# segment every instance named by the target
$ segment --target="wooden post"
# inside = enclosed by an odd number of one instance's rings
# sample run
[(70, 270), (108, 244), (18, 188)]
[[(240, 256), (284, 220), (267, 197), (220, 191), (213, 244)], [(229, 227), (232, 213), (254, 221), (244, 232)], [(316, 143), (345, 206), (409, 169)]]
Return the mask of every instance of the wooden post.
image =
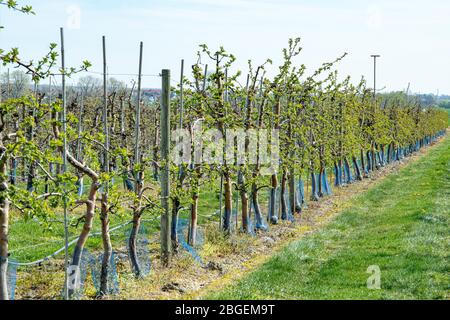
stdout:
[(180, 115), (179, 122), (180, 130), (182, 129), (183, 125), (183, 115), (184, 103), (183, 96), (184, 88), (183, 84), (184, 72), (184, 59), (182, 59), (181, 62), (181, 66), (180, 85)]
[[(61, 44), (61, 51), (62, 73), (62, 102), (63, 106), (62, 115), (63, 137), (63, 174), (65, 174), (67, 170), (67, 141), (66, 134), (67, 130), (66, 117), (66, 94), (65, 71), (65, 60), (64, 37), (64, 32), (63, 28), (60, 28)], [(65, 248), (65, 274), (64, 297), (67, 301), (69, 297), (68, 288), (68, 262), (69, 258), (68, 247), (68, 228), (67, 205), (67, 187), (66, 182), (64, 182), (63, 189), (64, 197), (63, 195), (64, 218), (64, 226)]]
[[(135, 137), (135, 150), (134, 161), (136, 167), (140, 162), (140, 153), (139, 149), (140, 133), (140, 128), (141, 106), (141, 91), (142, 69), (143, 47), (143, 42), (140, 42), (139, 70), (138, 77), (137, 99), (136, 106), (136, 114)], [(138, 195), (139, 189), (138, 185), (140, 184), (140, 170), (135, 170), (135, 191)]]
[(104, 164), (104, 172), (109, 174), (109, 136), (108, 119), (107, 110), (108, 106), (107, 95), (107, 73), (106, 50), (106, 43), (105, 36), (102, 37), (103, 51), (103, 115), (104, 129), (105, 141)]
[(170, 138), (170, 70), (164, 69), (162, 71), (161, 113), (161, 121), (160, 125), (161, 131), (161, 159), (163, 163), (161, 173), (161, 205), (164, 211), (161, 216), (161, 257), (164, 266), (168, 266), (170, 262), (171, 244), (171, 220), (169, 204), (170, 189), (169, 174), (169, 160)]

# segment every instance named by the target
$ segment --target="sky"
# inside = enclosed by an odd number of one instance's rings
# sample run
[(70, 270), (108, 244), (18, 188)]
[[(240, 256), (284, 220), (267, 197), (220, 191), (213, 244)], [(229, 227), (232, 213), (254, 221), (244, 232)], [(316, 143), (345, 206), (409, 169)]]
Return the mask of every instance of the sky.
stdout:
[[(37, 59), (47, 52), (48, 44), (52, 42), (59, 43), (59, 27), (65, 27), (66, 65), (78, 67), (83, 59), (92, 62), (91, 75), (102, 71), (102, 35), (106, 36), (108, 72), (128, 84), (138, 71), (139, 42), (144, 41), (143, 87), (160, 87), (160, 69), (171, 69), (173, 82), (180, 78), (180, 60), (185, 59), (186, 73), (197, 60), (198, 45), (204, 43), (214, 50), (222, 46), (237, 57), (235, 68), (246, 74), (248, 70), (247, 62), (250, 58), (255, 66), (269, 58), (273, 60), (273, 65), (268, 67), (268, 76), (275, 74), (282, 59), (282, 48), (287, 46), (288, 38), (301, 37), (302, 53), (295, 59), (295, 65), (305, 64), (310, 74), (324, 62), (331, 61), (345, 52), (349, 55), (336, 67), (342, 79), (349, 74), (356, 84), (363, 75), (369, 86), (373, 86), (373, 61), (370, 55), (377, 54), (381, 56), (377, 62), (377, 87), (383, 91), (405, 90), (410, 82), (410, 92), (450, 94), (450, 0), (430, 0), (426, 1), (408, 0), (388, 1), (342, 0), (338, 1), (324, 0), (154, 0), (140, 1), (136, 0), (18, 0), (19, 4), (29, 4), (33, 6), (36, 16), (28, 16), (0, 7), (0, 25), (6, 26), (0, 33), (0, 48), (19, 47), (23, 60)], [(74, 84), (82, 74), (68, 81)]]

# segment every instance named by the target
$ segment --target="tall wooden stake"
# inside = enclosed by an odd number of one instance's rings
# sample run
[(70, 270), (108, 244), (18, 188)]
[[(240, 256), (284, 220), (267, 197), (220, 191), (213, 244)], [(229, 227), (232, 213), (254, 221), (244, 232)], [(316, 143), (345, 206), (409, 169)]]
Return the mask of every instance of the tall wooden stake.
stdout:
[(108, 107), (107, 96), (107, 74), (106, 51), (106, 41), (105, 36), (102, 37), (103, 51), (103, 115), (104, 129), (105, 141), (104, 164), (104, 172), (109, 174), (109, 133), (107, 112)]
[(180, 112), (179, 125), (181, 130), (183, 126), (183, 114), (184, 108), (183, 91), (184, 87), (183, 86), (184, 68), (184, 59), (182, 59), (181, 62), (181, 66), (180, 85)]
[[(140, 128), (141, 106), (141, 91), (142, 69), (143, 47), (143, 42), (140, 42), (140, 47), (139, 66), (138, 83), (137, 94), (136, 111), (136, 115), (135, 138), (135, 166), (140, 163), (140, 153), (139, 149), (140, 133)], [(140, 170), (136, 170), (135, 175), (136, 184), (135, 188), (135, 192), (138, 194), (139, 190), (138, 186), (140, 182)]]
[[(61, 42), (61, 51), (62, 73), (62, 102), (63, 106), (62, 115), (63, 137), (63, 174), (65, 174), (67, 170), (67, 143), (66, 134), (67, 130), (66, 117), (66, 94), (65, 71), (65, 60), (64, 37), (64, 32), (63, 28), (60, 28)], [(63, 198), (64, 216), (64, 226), (65, 248), (65, 274), (64, 297), (67, 301), (69, 297), (68, 290), (68, 262), (69, 258), (68, 247), (68, 228), (67, 205), (67, 186), (65, 181), (63, 185), (64, 194)]]
[(160, 126), (161, 130), (161, 159), (163, 163), (161, 175), (161, 205), (164, 211), (161, 216), (161, 254), (163, 265), (168, 266), (170, 262), (171, 244), (171, 218), (169, 204), (170, 189), (169, 174), (169, 160), (170, 138), (170, 70), (163, 68), (162, 73), (161, 111), (161, 122)]

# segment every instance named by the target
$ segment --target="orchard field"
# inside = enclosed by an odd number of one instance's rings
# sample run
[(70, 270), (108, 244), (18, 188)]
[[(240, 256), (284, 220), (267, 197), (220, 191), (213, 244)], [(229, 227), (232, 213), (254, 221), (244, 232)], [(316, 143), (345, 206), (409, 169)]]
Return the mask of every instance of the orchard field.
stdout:
[[(161, 87), (154, 96), (146, 97), (142, 83), (143, 42), (139, 47), (136, 80), (129, 85), (108, 74), (108, 38), (102, 37), (103, 61), (102, 79), (94, 77), (90, 61), (82, 61), (79, 68), (65, 65), (64, 28), (60, 28), (61, 37), (40, 60), (27, 63), (16, 48), (0, 50), (2, 65), (19, 70), (2, 75), (0, 104), (0, 299), (128, 299), (211, 298), (265, 299), (342, 298), (401, 299), (405, 298), (448, 299), (447, 254), (449, 169), (448, 113), (434, 105), (424, 105), (417, 96), (407, 91), (380, 93), (369, 86), (364, 78), (356, 80), (338, 74), (339, 63), (347, 57), (345, 53), (311, 71), (301, 61), (301, 38), (292, 38), (280, 52), (282, 64), (274, 67), (271, 58), (259, 64), (249, 60), (245, 72), (234, 67), (238, 58), (221, 47), (213, 49), (202, 43), (198, 48), (196, 65), (186, 66), (181, 60), (181, 79), (173, 79), (168, 68), (153, 76), (160, 79)], [(366, 268), (377, 265), (381, 274), (381, 289), (368, 291)], [(19, 14), (33, 14), (31, 7), (0, 0), (0, 9), (15, 10)], [(80, 77), (76, 87), (65, 83), (73, 76)], [(275, 75), (268, 76), (268, 69), (275, 69)]]

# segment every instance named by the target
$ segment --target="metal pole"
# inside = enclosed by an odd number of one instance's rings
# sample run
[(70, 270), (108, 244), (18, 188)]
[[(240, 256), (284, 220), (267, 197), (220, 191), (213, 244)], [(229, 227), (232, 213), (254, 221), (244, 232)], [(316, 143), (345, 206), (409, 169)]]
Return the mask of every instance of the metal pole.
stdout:
[(204, 76), (202, 90), (204, 93), (206, 88), (207, 72), (208, 68), (208, 64), (205, 65)]
[(7, 72), (7, 99), (9, 99), (11, 94), (10, 78), (10, 70), (8, 67)]
[[(63, 174), (65, 174), (67, 170), (67, 143), (66, 134), (67, 130), (66, 117), (66, 95), (65, 72), (65, 60), (64, 37), (64, 32), (63, 28), (60, 28), (61, 42), (61, 51), (62, 73), (62, 102), (63, 106), (62, 115), (63, 137)], [(67, 301), (69, 297), (68, 290), (68, 250), (68, 228), (67, 205), (67, 186), (65, 181), (63, 185), (63, 189), (64, 197), (63, 195), (64, 218), (64, 225), (65, 247), (65, 274), (64, 297)]]
[[(135, 139), (135, 166), (140, 163), (140, 155), (139, 146), (140, 137), (140, 133), (141, 101), (141, 92), (142, 70), (143, 48), (143, 42), (140, 42), (139, 68), (138, 79), (137, 97), (136, 108), (136, 116)], [(138, 193), (139, 191), (138, 185), (140, 182), (140, 170), (136, 170), (135, 175), (136, 184), (135, 188), (135, 192)]]
[(105, 36), (102, 37), (103, 51), (103, 115), (104, 129), (105, 141), (104, 164), (104, 172), (109, 174), (109, 134), (107, 112), (107, 74), (106, 51), (106, 43)]
[[(221, 174), (220, 184), (219, 205), (220, 205), (219, 212), (219, 229), (222, 230), (222, 222), (224, 218), (222, 215), (223, 192), (223, 190), (224, 178), (223, 171)], [(226, 104), (228, 101), (228, 93), (227, 89), (228, 75), (228, 70), (227, 68), (225, 69), (224, 80), (225, 84), (224, 89), (224, 106), (225, 106), (224, 111), (225, 117), (226, 115)], [(223, 139), (224, 143), (223, 148), (223, 165), (225, 165), (226, 141), (226, 129), (224, 125), (224, 135)]]
[(49, 86), (48, 97), (49, 103), (51, 106), (52, 102), (52, 84), (51, 75), (49, 78)]
[(381, 56), (379, 55), (371, 55), (372, 58), (373, 56), (374, 62), (374, 100), (376, 97), (376, 59)]
[[(179, 118), (179, 129), (182, 130), (183, 128), (183, 121), (184, 101), (184, 96), (183, 98), (184, 90), (183, 80), (184, 76), (184, 59), (182, 59), (181, 62), (181, 66), (180, 85), (180, 108), (179, 113), (180, 111)], [(183, 166), (181, 163), (179, 166), (179, 172), (178, 176), (181, 182), (183, 171)]]
[(184, 59), (182, 59), (181, 62), (181, 67), (180, 86), (180, 114), (179, 125), (181, 130), (183, 126), (183, 115), (184, 107), (183, 92), (184, 86), (183, 86), (184, 68)]
[(164, 69), (162, 71), (161, 113), (161, 122), (160, 126), (161, 130), (161, 158), (163, 162), (161, 176), (161, 205), (164, 211), (161, 216), (161, 256), (163, 265), (168, 266), (170, 262), (171, 242), (171, 220), (169, 200), (170, 192), (169, 169), (170, 130), (170, 70)]

